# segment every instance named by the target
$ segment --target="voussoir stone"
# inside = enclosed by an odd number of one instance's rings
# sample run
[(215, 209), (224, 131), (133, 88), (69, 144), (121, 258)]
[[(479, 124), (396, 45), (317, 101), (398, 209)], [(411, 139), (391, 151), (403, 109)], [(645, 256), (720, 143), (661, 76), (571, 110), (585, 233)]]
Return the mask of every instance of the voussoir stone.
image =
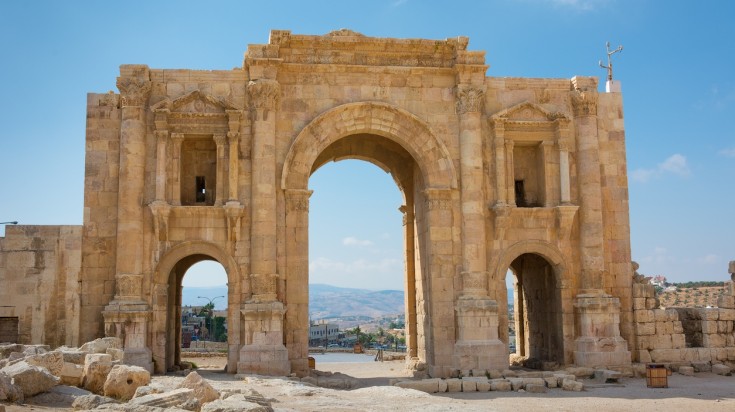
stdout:
[(133, 398), (137, 388), (149, 384), (151, 380), (150, 373), (144, 368), (138, 366), (124, 365), (114, 365), (110, 371), (103, 386), (105, 396), (121, 400), (129, 400)]

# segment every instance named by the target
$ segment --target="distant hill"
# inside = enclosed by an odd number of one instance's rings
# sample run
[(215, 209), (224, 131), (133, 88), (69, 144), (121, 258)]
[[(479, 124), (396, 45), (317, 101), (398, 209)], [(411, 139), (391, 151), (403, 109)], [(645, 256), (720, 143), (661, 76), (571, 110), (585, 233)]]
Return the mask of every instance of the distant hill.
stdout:
[[(404, 312), (404, 291), (390, 290), (377, 291), (361, 289), (344, 288), (323, 284), (309, 284), (309, 312), (312, 319), (317, 319), (354, 316), (363, 316), (369, 318), (375, 318)], [(217, 287), (184, 287), (182, 295), (182, 305), (199, 306), (206, 304), (208, 300), (196, 298), (201, 295), (210, 298), (218, 296), (227, 296), (227, 286)], [(227, 303), (226, 298), (219, 298), (214, 301), (216, 309), (224, 309)]]

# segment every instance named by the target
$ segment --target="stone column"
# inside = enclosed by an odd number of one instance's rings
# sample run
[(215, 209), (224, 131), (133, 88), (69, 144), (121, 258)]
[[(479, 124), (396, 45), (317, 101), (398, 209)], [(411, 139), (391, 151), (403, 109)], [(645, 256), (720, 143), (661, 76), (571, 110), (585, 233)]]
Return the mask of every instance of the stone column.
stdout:
[(543, 206), (548, 208), (553, 206), (550, 186), (551, 188), (551, 177), (549, 171), (549, 166), (551, 159), (551, 155), (553, 142), (548, 140), (540, 142), (540, 152), (543, 166), (540, 170), (544, 172), (540, 180), (543, 182), (543, 193), (544, 197), (543, 202)]
[(403, 215), (405, 262), (405, 291), (406, 295), (405, 304), (405, 319), (406, 337), (407, 357), (409, 360), (418, 358), (417, 341), (416, 282), (415, 263), (414, 227), (415, 219), (413, 208), (403, 204), (399, 209)]
[(562, 121), (561, 119), (557, 119), (556, 135), (559, 154), (560, 182), (560, 203), (565, 206), (571, 204), (570, 168), (569, 161), (570, 140), (569, 133), (568, 121)]
[(461, 192), (460, 196), (462, 223), (462, 270), (461, 274), (462, 288), (461, 294), (455, 306), (457, 337), (452, 362), (455, 368), (468, 374), (470, 370), (482, 374), (485, 370), (507, 367), (507, 349), (498, 338), (498, 304), (488, 296), (487, 285), (488, 275), (486, 257), (485, 205), (482, 148), (482, 106), (484, 99), (484, 89), (478, 86), (460, 85), (457, 89), (457, 100), (456, 111), (459, 116), (460, 162)]
[(229, 144), (229, 167), (228, 198), (228, 202), (238, 202), (238, 179), (239, 171), (238, 164), (239, 142), (239, 138), (240, 134), (237, 132), (228, 132), (227, 136)]
[(152, 372), (151, 352), (147, 343), (147, 331), (150, 314), (149, 306), (142, 297), (142, 285), (144, 278), (142, 264), (145, 258), (143, 254), (143, 238), (144, 228), (143, 203), (145, 163), (146, 116), (145, 109), (151, 88), (148, 67), (143, 65), (122, 65), (121, 75), (117, 80), (117, 85), (121, 93), (122, 122), (120, 128), (120, 158), (116, 263), (116, 293), (114, 299), (104, 308), (105, 330), (106, 336), (117, 336), (123, 340), (124, 350), (124, 363), (132, 364), (144, 367)]
[(184, 137), (183, 133), (171, 133), (172, 147), (172, 205), (181, 206), (181, 150)]
[(507, 203), (511, 206), (516, 206), (515, 188), (514, 171), (514, 141), (511, 139), (505, 139), (506, 165), (506, 177), (507, 199)]
[(214, 206), (222, 206), (223, 204), (225, 181), (225, 150), (226, 136), (218, 134), (213, 136), (213, 138), (216, 144), (216, 176), (215, 199)]
[(283, 344), (284, 332), (283, 328), (285, 309), (283, 303), (277, 300), (277, 288), (279, 276), (277, 272), (277, 222), (275, 136), (275, 112), (280, 94), (280, 86), (276, 80), (262, 79), (249, 82), (247, 87), (253, 112), (252, 189), (251, 252), (251, 268), (250, 279), (252, 298), (241, 309), (245, 336), (238, 364), (238, 373), (253, 373), (271, 375), (287, 375), (290, 371), (290, 366), (287, 349)]
[(494, 137), (493, 141), (495, 154), (496, 193), (497, 200), (496, 205), (501, 206), (505, 205), (508, 192), (506, 188), (506, 177), (505, 144), (505, 124), (501, 121), (494, 121), (492, 125), (493, 127)]
[(289, 189), (285, 191), (286, 201), (286, 266), (286, 292), (288, 307), (286, 318), (285, 337), (286, 346), (290, 359), (291, 371), (300, 375), (308, 373), (308, 356), (309, 322), (308, 305), (309, 301), (308, 286), (309, 265), (308, 256), (308, 225), (309, 201), (312, 191), (300, 189)]
[(602, 203), (599, 145), (597, 125), (597, 81), (593, 78), (576, 78), (572, 79), (575, 90), (572, 94), (572, 104), (577, 134), (577, 171), (580, 203), (579, 214), (579, 228), (581, 264), (580, 291), (575, 300), (575, 349), (574, 354), (575, 364), (579, 366), (606, 366), (630, 364), (631, 355), (626, 342), (620, 335), (619, 321), (620, 300), (604, 293), (604, 265)]
[(156, 159), (156, 201), (161, 201), (165, 202), (165, 192), (167, 175), (166, 172), (166, 152), (168, 136), (169, 132), (164, 130), (162, 131), (156, 131), (157, 144)]

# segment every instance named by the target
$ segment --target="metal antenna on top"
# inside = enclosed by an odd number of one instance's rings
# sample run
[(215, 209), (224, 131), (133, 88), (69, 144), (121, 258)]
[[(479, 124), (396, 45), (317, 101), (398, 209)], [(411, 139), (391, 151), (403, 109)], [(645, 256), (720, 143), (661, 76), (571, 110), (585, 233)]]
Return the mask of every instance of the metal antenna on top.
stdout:
[(615, 50), (610, 51), (610, 42), (606, 42), (608, 64), (604, 66), (601, 59), (599, 62), (600, 67), (607, 69), (608, 73), (607, 78), (608, 82), (613, 80), (613, 72), (612, 55), (623, 50), (623, 45), (618, 46)]

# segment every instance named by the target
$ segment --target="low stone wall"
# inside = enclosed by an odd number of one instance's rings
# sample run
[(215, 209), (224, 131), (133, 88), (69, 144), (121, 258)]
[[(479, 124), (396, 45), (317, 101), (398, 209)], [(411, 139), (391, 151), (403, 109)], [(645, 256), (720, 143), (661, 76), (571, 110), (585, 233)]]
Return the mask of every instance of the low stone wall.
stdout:
[(200, 341), (192, 341), (188, 349), (190, 351), (195, 352), (199, 350), (225, 351), (227, 350), (228, 346), (228, 342), (222, 342)]
[(636, 334), (636, 345), (633, 359), (642, 363), (667, 363), (673, 368), (686, 365), (691, 365), (701, 369), (704, 364), (711, 365), (724, 364), (731, 367), (735, 366), (735, 283), (729, 282), (727, 294), (720, 297), (718, 303), (720, 308), (675, 308), (661, 309), (655, 294), (654, 286), (646, 283), (637, 283), (633, 285), (635, 330)]

